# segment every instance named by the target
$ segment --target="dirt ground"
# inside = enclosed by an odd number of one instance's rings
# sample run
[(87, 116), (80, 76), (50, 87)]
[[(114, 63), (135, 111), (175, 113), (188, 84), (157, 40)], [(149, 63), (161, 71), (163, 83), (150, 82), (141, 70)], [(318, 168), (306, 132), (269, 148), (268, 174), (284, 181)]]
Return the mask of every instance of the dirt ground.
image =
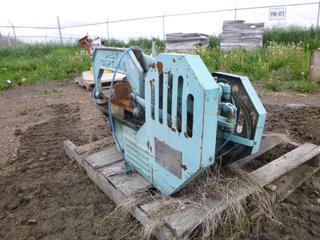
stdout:
[[(83, 170), (66, 156), (63, 149), (63, 141), (69, 139), (78, 145), (84, 144), (105, 137), (110, 134), (103, 116), (90, 101), (89, 93), (70, 82), (66, 83), (57, 83), (51, 82), (28, 87), (20, 87), (0, 92), (0, 228), (0, 239), (138, 239), (141, 229), (133, 218), (121, 216), (114, 212), (116, 205), (90, 181)], [(320, 239), (320, 173), (318, 172), (301, 186), (296, 192), (283, 202), (275, 206), (276, 215), (281, 224), (276, 226), (266, 219), (254, 223), (240, 234), (239, 239)], [(266, 130), (284, 133), (300, 142), (309, 142), (320, 144), (320, 93), (309, 95), (300, 94), (293, 92), (277, 93), (265, 92), (257, 85), (258, 92), (268, 111)]]

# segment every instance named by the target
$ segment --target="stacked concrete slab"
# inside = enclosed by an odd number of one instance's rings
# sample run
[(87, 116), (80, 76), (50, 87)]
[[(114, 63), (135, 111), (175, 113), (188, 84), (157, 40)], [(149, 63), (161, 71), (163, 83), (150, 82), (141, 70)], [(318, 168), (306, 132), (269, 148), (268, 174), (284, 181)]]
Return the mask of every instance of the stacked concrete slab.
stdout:
[(229, 51), (233, 49), (240, 48), (250, 50), (255, 50), (261, 48), (263, 43), (262, 40), (264, 28), (264, 23), (246, 23), (242, 20), (235, 21), (223, 21), (223, 31), (220, 36), (220, 48), (224, 51)]
[(166, 51), (172, 51), (187, 50), (199, 48), (208, 46), (208, 35), (199, 33), (172, 33), (170, 34), (166, 34)]

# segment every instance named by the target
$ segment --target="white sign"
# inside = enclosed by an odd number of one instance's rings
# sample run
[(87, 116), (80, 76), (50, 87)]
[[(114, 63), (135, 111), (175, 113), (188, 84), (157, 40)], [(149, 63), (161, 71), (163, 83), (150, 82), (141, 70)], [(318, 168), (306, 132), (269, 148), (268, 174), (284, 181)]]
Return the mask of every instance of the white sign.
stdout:
[(269, 20), (285, 20), (286, 18), (286, 8), (270, 8), (269, 13)]

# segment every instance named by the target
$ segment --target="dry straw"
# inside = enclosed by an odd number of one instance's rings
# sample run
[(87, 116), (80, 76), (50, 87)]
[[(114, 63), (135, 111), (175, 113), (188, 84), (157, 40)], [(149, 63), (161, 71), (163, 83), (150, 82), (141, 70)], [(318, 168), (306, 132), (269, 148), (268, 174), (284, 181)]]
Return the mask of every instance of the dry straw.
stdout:
[[(188, 209), (196, 209), (199, 214), (195, 217), (199, 218), (199, 224), (185, 234), (185, 239), (189, 238), (193, 232), (197, 232), (197, 238), (203, 239), (212, 238), (218, 228), (226, 235), (233, 236), (234, 234), (248, 225), (250, 221), (249, 213), (255, 211), (274, 219), (272, 208), (272, 198), (264, 189), (257, 185), (253, 179), (244, 171), (238, 168), (227, 167), (222, 169), (217, 166), (209, 170), (202, 176), (191, 183), (177, 194), (169, 197), (162, 194), (155, 190), (140, 192), (130, 197), (118, 207), (115, 211), (125, 215), (130, 214), (132, 207), (137, 205), (140, 206), (147, 203), (150, 207), (148, 210), (148, 215), (151, 220), (148, 224), (144, 225), (141, 238), (150, 239), (155, 229), (164, 224), (171, 218)], [(246, 198), (243, 196), (250, 196)]]

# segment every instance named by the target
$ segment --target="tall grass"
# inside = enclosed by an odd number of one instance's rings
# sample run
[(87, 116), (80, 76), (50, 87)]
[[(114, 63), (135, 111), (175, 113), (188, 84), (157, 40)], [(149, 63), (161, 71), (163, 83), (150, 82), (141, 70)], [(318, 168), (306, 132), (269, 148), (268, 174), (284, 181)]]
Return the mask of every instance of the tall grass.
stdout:
[(19, 85), (28, 85), (49, 80), (56, 80), (61, 81), (90, 67), (90, 59), (85, 50), (83, 50), (80, 46), (76, 45), (61, 46), (57, 45), (49, 45), (37, 44), (35, 45), (23, 45), (13, 48), (0, 48), (0, 90)]
[[(259, 81), (268, 89), (275, 91), (279, 91), (286, 88), (290, 88), (302, 92), (313, 92), (318, 88), (317, 83), (308, 81), (310, 50), (315, 48), (320, 47), (320, 36), (315, 39), (315, 28), (305, 29), (291, 27), (287, 29), (274, 28), (267, 30), (264, 35), (264, 47), (256, 51), (249, 51), (241, 49), (235, 50), (228, 52), (222, 52), (219, 47), (219, 38), (213, 35), (209, 39), (209, 47), (205, 49), (197, 50), (190, 52), (200, 55), (210, 71), (223, 71), (248, 76), (251, 81)], [(0, 90), (10, 87), (23, 84), (31, 84), (38, 82), (49, 80), (56, 80), (61, 81), (75, 74), (82, 72), (90, 67), (90, 59), (87, 55), (86, 51), (77, 45), (62, 46), (56, 45), (45, 45), (38, 44), (34, 45), (24, 45), (14, 48), (0, 48)], [(144, 38), (131, 39), (127, 42), (111, 39), (109, 42), (105, 41), (105, 44), (113, 47), (127, 47), (135, 45), (141, 46), (147, 53), (151, 53), (152, 39)], [(159, 39), (155, 39), (159, 53), (164, 51), (164, 43)]]
[(294, 44), (295, 43), (287, 44), (272, 42), (268, 42), (264, 48), (254, 51), (239, 49), (228, 52), (224, 52), (216, 47), (208, 49), (202, 49), (193, 52), (199, 54), (210, 71), (222, 71), (247, 76), (249, 77), (251, 81), (260, 81), (268, 89), (275, 91), (280, 91), (286, 88), (291, 88), (303, 92), (311, 92), (316, 90), (317, 84), (314, 82), (309, 82), (307, 78), (308, 76), (310, 52), (304, 50), (302, 43)]
[(320, 28), (318, 28), (318, 34), (316, 27), (311, 26), (310, 28), (306, 28), (295, 26), (290, 26), (287, 28), (279, 27), (275, 27), (267, 29), (265, 31), (263, 35), (263, 40), (264, 44), (268, 44), (268, 42), (275, 42), (285, 44), (291, 44), (293, 43), (298, 44), (298, 43), (302, 45), (305, 50), (313, 50), (319, 48), (320, 48)]

